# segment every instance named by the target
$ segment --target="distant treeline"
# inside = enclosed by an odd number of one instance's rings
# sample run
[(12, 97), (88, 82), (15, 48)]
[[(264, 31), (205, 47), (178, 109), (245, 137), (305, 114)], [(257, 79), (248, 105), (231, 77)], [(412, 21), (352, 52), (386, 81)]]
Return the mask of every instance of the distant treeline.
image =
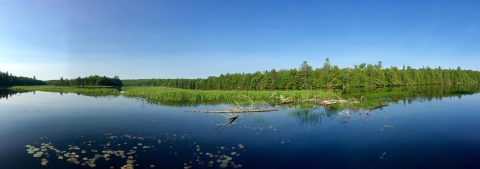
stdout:
[(93, 76), (86, 77), (82, 78), (80, 77), (73, 79), (65, 79), (62, 77), (58, 80), (51, 80), (47, 81), (48, 86), (49, 85), (62, 86), (122, 86), (122, 82), (117, 75), (112, 78), (107, 77), (103, 76), (103, 77), (96, 75)]
[(10, 73), (10, 74), (7, 72), (1, 72), (0, 70), (0, 87), (20, 86), (41, 85), (46, 85), (45, 81), (37, 80), (35, 76), (32, 78), (19, 76), (15, 76)]
[(368, 87), (404, 86), (423, 85), (450, 84), (478, 84), (480, 81), (480, 71), (463, 70), (459, 67), (456, 69), (447, 69), (426, 67), (418, 69), (414, 69), (409, 66), (400, 68), (395, 67), (383, 68), (381, 60), (375, 65), (363, 63), (352, 68), (344, 68), (340, 69), (337, 65), (331, 66), (327, 57), (323, 67), (314, 69), (305, 62), (298, 68), (277, 70), (273, 69), (269, 71), (250, 73), (223, 74), (219, 76), (211, 76), (206, 79), (152, 79), (122, 80), (124, 86), (160, 86), (191, 89), (206, 89), (229, 90), (263, 90), (286, 89), (316, 89), (333, 88)]

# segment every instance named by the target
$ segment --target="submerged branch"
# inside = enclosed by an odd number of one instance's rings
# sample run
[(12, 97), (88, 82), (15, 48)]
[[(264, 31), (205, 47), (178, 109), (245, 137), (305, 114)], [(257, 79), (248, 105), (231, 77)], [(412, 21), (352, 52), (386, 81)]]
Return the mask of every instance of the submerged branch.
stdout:
[(385, 106), (387, 106), (387, 104), (382, 104), (377, 106), (376, 106), (370, 109), (370, 111), (373, 110), (384, 107)]

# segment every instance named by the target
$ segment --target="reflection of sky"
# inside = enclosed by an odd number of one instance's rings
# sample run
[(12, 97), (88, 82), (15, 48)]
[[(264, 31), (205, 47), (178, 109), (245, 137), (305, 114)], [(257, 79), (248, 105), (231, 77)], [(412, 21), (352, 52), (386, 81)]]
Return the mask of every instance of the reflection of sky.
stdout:
[[(329, 166), (329, 168), (349, 168), (353, 167), (368, 168), (375, 166), (382, 168), (409, 168), (426, 165), (433, 167), (456, 166), (463, 164), (467, 166), (472, 164), (471, 160), (478, 159), (480, 136), (477, 130), (480, 128), (477, 103), (480, 98), (479, 94), (457, 98), (444, 98), (440, 101), (434, 100), (427, 102), (414, 102), (410, 104), (393, 104), (371, 112), (371, 115), (353, 113), (350, 121), (342, 126), (338, 117), (324, 117), (317, 123), (302, 124), (296, 117), (288, 115), (289, 109), (281, 109), (277, 112), (243, 114), (238, 120), (236, 124), (220, 133), (213, 130), (218, 124), (229, 121), (218, 114), (190, 113), (184, 110), (196, 110), (215, 109), (219, 107), (205, 106), (181, 108), (167, 107), (146, 104), (142, 106), (142, 102), (134, 99), (78, 96), (74, 94), (64, 94), (41, 92), (35, 94), (29, 93), (17, 94), (7, 100), (0, 100), (0, 161), (12, 161), (5, 164), (11, 168), (26, 167), (12, 159), (32, 161), (33, 157), (25, 152), (24, 145), (36, 142), (51, 142), (60, 147), (79, 141), (81, 136), (90, 139), (97, 139), (110, 132), (118, 136), (126, 134), (163, 137), (167, 134), (187, 134), (191, 137), (183, 146), (196, 142), (202, 146), (203, 151), (215, 152), (217, 146), (234, 146), (242, 143), (246, 150), (240, 157), (244, 166), (268, 168), (314, 168)], [(265, 116), (266, 123), (255, 122), (255, 116)], [(381, 160), (379, 156), (384, 152), (386, 160)], [(40, 163), (27, 166), (41, 168)], [(321, 113), (320, 107), (315, 113)], [(45, 136), (49, 138), (39, 139)]]

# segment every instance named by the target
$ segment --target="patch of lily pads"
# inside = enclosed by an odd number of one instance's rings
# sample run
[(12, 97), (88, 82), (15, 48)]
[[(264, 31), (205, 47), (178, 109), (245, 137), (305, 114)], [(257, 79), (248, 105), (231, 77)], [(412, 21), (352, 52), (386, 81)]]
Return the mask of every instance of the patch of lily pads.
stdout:
[[(64, 161), (73, 165), (79, 165), (94, 168), (104, 168), (106, 164), (114, 165), (109, 168), (133, 169), (139, 166), (148, 166), (154, 169), (156, 164), (140, 165), (137, 159), (142, 157), (146, 152), (167, 151), (173, 156), (179, 153), (193, 153), (193, 157), (183, 164), (183, 169), (188, 169), (197, 165), (205, 165), (216, 168), (225, 168), (229, 167), (236, 168), (242, 167), (242, 164), (237, 164), (233, 161), (239, 158), (241, 151), (245, 152), (243, 144), (228, 147), (224, 146), (219, 146), (206, 152), (196, 141), (189, 144), (192, 148), (191, 151), (183, 149), (175, 149), (175, 141), (182, 140), (190, 137), (186, 134), (166, 134), (164, 138), (155, 137), (135, 136), (126, 134), (122, 136), (116, 136), (112, 133), (104, 134), (109, 141), (101, 140), (76, 141), (76, 143), (62, 149), (49, 142), (43, 143), (35, 143), (32, 145), (26, 145), (26, 152), (36, 158), (41, 158), (40, 164), (44, 166), (48, 165), (49, 161), (56, 160)], [(114, 160), (117, 164), (107, 163), (113, 158), (125, 160)], [(98, 161), (105, 161), (98, 166)], [(123, 161), (123, 164), (118, 164), (119, 161)], [(161, 154), (161, 152), (155, 154)]]

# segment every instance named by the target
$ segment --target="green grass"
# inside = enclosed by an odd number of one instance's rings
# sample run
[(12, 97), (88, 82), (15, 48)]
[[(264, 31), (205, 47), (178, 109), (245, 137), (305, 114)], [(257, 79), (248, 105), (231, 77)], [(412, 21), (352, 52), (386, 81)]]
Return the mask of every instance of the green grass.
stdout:
[(102, 87), (98, 87), (98, 88), (90, 86), (89, 88), (81, 87), (61, 86), (56, 86), (44, 85), (42, 86), (15, 86), (10, 88), (11, 90), (20, 91), (37, 91), (54, 92), (73, 93), (85, 95), (90, 96), (109, 96), (111, 95), (118, 96), (120, 95), (120, 91), (118, 89), (114, 88)]
[[(183, 106), (203, 104), (212, 105), (216, 105), (221, 103), (234, 104), (239, 103), (242, 107), (250, 104), (249, 100), (245, 98), (245, 96), (249, 97), (257, 104), (261, 101), (271, 104), (280, 102), (279, 96), (292, 99), (296, 101), (308, 100), (313, 98), (321, 100), (337, 99), (341, 98), (346, 99), (352, 98), (359, 99), (363, 96), (368, 99), (363, 99), (358, 103), (350, 103), (334, 104), (329, 107), (336, 109), (349, 108), (362, 109), (369, 109), (379, 105), (384, 104), (393, 98), (397, 99), (405, 97), (411, 93), (409, 92), (392, 92), (370, 93), (360, 93), (345, 95), (341, 97), (340, 94), (329, 91), (313, 90), (274, 91), (237, 91), (215, 90), (194, 90), (160, 87), (122, 87), (124, 97), (144, 98), (148, 103), (173, 106)], [(306, 108), (308, 109), (313, 107), (313, 103), (298, 102), (294, 103), (301, 108)]]
[(254, 101), (265, 101), (270, 103), (275, 102), (280, 102), (279, 96), (281, 96), (295, 100), (302, 100), (314, 98), (323, 99), (338, 98), (337, 94), (332, 92), (316, 90), (305, 90), (283, 91), (237, 91), (215, 90), (193, 90), (159, 87), (123, 87), (124, 92), (123, 95), (127, 97), (139, 97), (148, 100), (163, 102), (209, 102), (228, 103), (232, 103), (246, 100), (245, 95)]

